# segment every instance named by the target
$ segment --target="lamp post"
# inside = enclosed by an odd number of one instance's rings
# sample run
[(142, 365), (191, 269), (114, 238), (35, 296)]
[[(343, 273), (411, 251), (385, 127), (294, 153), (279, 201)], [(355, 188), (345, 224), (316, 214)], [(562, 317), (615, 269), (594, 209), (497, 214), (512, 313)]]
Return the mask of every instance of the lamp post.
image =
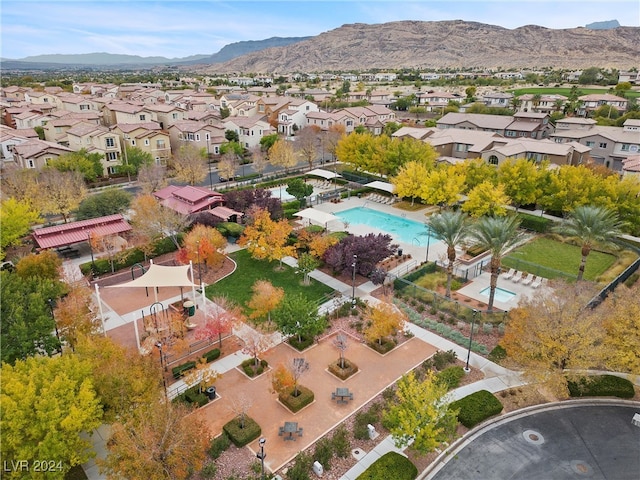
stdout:
[(428, 259), (430, 242), (430, 228), (427, 224), (427, 241), (426, 252), (425, 263), (428, 263)]
[(51, 316), (53, 320), (54, 324), (55, 334), (58, 341), (58, 351), (62, 356), (62, 346), (57, 325), (56, 319), (54, 313), (54, 300), (50, 298), (47, 300), (47, 304), (49, 305)]
[(207, 159), (209, 174), (209, 182), (210, 190), (213, 190), (212, 175), (211, 163), (210, 152), (210, 139), (209, 134), (207, 134), (208, 138), (207, 139)]
[(163, 388), (165, 396), (165, 399), (168, 400), (166, 381), (164, 373), (166, 371), (166, 367), (164, 362), (162, 346), (163, 348), (163, 346), (162, 342), (158, 341), (155, 346), (159, 349), (160, 360), (161, 366), (161, 372), (163, 383)]
[(478, 312), (478, 310), (474, 309), (473, 312), (471, 328), (469, 341), (467, 358), (466, 361), (466, 367), (465, 365), (464, 370), (467, 374), (468, 373), (470, 372), (469, 363), (473, 334), (476, 316)]
[(196, 241), (197, 249), (197, 257), (198, 269), (199, 283), (202, 284), (201, 270), (200, 259), (200, 250), (199, 246), (200, 244), (200, 240)]
[(356, 288), (356, 271), (357, 255), (353, 254), (352, 273), (352, 308), (355, 308), (356, 304), (355, 290)]
[(90, 251), (92, 268), (92, 273), (96, 272), (95, 271), (95, 265), (93, 252), (91, 238), (91, 232), (87, 232), (87, 235), (88, 243)]
[(262, 436), (259, 440), (260, 452), (256, 454), (256, 457), (261, 460), (261, 476), (262, 480), (265, 480), (265, 477), (264, 460), (266, 456), (264, 452), (264, 446), (266, 442), (266, 439)]

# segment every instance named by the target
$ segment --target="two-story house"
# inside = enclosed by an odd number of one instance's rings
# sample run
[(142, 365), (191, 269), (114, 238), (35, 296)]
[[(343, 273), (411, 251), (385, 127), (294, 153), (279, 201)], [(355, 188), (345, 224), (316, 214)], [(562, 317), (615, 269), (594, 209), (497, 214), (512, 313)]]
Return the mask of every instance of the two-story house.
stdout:
[(44, 91), (36, 91), (32, 90), (25, 93), (25, 101), (29, 102), (34, 105), (40, 106), (41, 105), (49, 106), (55, 109), (62, 108), (58, 98), (55, 94)]
[(150, 112), (154, 121), (157, 121), (162, 129), (167, 129), (174, 124), (185, 119), (186, 110), (175, 105), (161, 104), (146, 105), (146, 111)]
[(12, 150), (14, 163), (20, 168), (41, 170), (52, 160), (57, 158), (62, 155), (73, 152), (74, 150), (55, 143), (44, 141), (37, 139), (30, 139), (26, 141), (9, 147)]
[(435, 91), (431, 92), (416, 92), (416, 98), (420, 106), (424, 106), (427, 112), (442, 112), (445, 107), (447, 107), (450, 101), (457, 101), (461, 99), (460, 95), (455, 94), (448, 92), (442, 92)]
[(312, 112), (318, 112), (319, 110), (318, 106), (313, 102), (307, 100), (295, 98), (287, 98), (286, 109), (279, 110), (278, 117), (277, 131), (287, 136), (291, 136), (296, 129), (300, 129), (307, 125), (306, 115)]
[(33, 129), (20, 131), (5, 125), (0, 125), (0, 168), (5, 168), (10, 165), (13, 165), (15, 160), (13, 147), (26, 142), (31, 139), (38, 139), (38, 135)]
[(624, 160), (640, 151), (640, 120), (634, 119), (627, 119), (622, 127), (600, 126), (592, 124), (588, 127), (569, 129), (559, 127), (551, 137), (558, 143), (577, 142), (590, 148), (590, 154), (595, 163), (599, 164), (618, 172), (622, 170)]
[(549, 117), (546, 113), (524, 112), (518, 112), (512, 116), (500, 115), (480, 114), (449, 112), (437, 121), (436, 127), (443, 129), (451, 128), (487, 131), (497, 133), (508, 138), (515, 138), (520, 137), (541, 139), (548, 137), (551, 132), (553, 132), (553, 128), (549, 121)]
[(482, 101), (486, 106), (491, 107), (509, 108), (514, 95), (510, 93), (498, 92), (494, 92), (490, 93), (487, 93), (482, 96)]
[(120, 123), (128, 124), (133, 123), (143, 123), (151, 121), (157, 121), (157, 116), (155, 112), (149, 109), (153, 106), (138, 104), (116, 100), (107, 103), (102, 107), (103, 123), (107, 126), (111, 126)]
[(94, 111), (98, 111), (98, 107), (91, 97), (77, 95), (65, 92), (58, 95), (58, 99), (62, 109), (71, 112), (78, 113)]
[(150, 154), (157, 164), (165, 164), (171, 157), (171, 146), (169, 133), (161, 128), (158, 122), (147, 122), (145, 123), (123, 124), (117, 124), (111, 127), (111, 131), (119, 135), (123, 140), (125, 145), (129, 147), (135, 147), (145, 152)]
[(223, 120), (223, 125), (226, 130), (230, 130), (236, 132), (239, 137), (239, 143), (245, 148), (250, 149), (258, 145), (262, 137), (275, 133), (273, 129), (264, 116), (260, 115), (255, 115), (248, 117), (229, 117)]
[(195, 121), (184, 120), (175, 123), (167, 129), (169, 133), (172, 152), (176, 152), (180, 147), (187, 144), (192, 145), (199, 149), (206, 149), (208, 155), (219, 155), (220, 147), (226, 140), (224, 136), (225, 130), (217, 126)]
[(584, 95), (577, 98), (581, 103), (578, 109), (577, 114), (581, 116), (586, 116), (603, 106), (608, 105), (614, 108), (621, 113), (625, 112), (628, 104), (628, 100), (624, 98), (609, 94), (592, 94), (588, 95)]
[(526, 112), (537, 112), (550, 114), (554, 112), (562, 111), (566, 102), (568, 101), (568, 97), (562, 95), (556, 94), (537, 95), (531, 94), (524, 94), (518, 97), (519, 103), (518, 110)]
[(96, 125), (89, 123), (82, 122), (73, 126), (67, 130), (67, 136), (69, 147), (74, 151), (78, 151), (84, 149), (89, 153), (99, 153), (102, 157), (102, 162), (106, 176), (116, 173), (118, 167), (122, 162), (122, 154), (121, 139), (118, 135), (102, 125)]
[(552, 164), (560, 166), (565, 165), (579, 165), (587, 162), (590, 158), (590, 148), (575, 142), (560, 144), (547, 139), (541, 140), (524, 139), (508, 140), (504, 145), (498, 145), (483, 152), (481, 156), (487, 163), (494, 165), (499, 165), (507, 159), (517, 159), (524, 158), (539, 163), (546, 160)]
[(52, 119), (43, 126), (45, 140), (63, 145), (68, 146), (67, 130), (80, 123), (90, 123), (96, 125), (100, 125), (101, 116), (96, 112), (82, 113), (75, 113), (63, 111), (57, 111), (52, 114)]

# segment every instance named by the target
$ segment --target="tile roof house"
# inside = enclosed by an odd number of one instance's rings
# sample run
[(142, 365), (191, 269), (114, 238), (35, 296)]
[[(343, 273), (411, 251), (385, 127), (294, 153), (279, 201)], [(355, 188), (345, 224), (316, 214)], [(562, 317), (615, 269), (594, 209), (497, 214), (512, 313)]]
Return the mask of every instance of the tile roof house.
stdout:
[(102, 112), (104, 125), (109, 126), (121, 123), (129, 124), (132, 123), (142, 123), (152, 121), (157, 121), (157, 117), (156, 113), (150, 110), (151, 106), (138, 103), (126, 102), (118, 100), (113, 100), (103, 105)]
[(162, 205), (184, 215), (189, 215), (211, 209), (217, 206), (222, 206), (224, 203), (224, 195), (201, 187), (193, 186), (180, 186), (170, 185), (153, 193)]
[(0, 125), (0, 167), (4, 168), (9, 165), (14, 164), (14, 152), (12, 147), (26, 142), (31, 139), (38, 139), (37, 133), (32, 129), (25, 131), (24, 130), (20, 131), (5, 125)]
[(562, 95), (556, 94), (540, 95), (539, 98), (532, 94), (524, 94), (518, 97), (520, 103), (518, 107), (519, 111), (532, 112), (541, 112), (550, 114), (558, 111), (562, 111), (564, 104), (568, 101), (568, 97)]
[(640, 179), (640, 154), (636, 154), (628, 157), (622, 162), (622, 171), (623, 175), (628, 176), (632, 175)]
[(172, 125), (167, 129), (169, 133), (172, 152), (176, 152), (180, 147), (186, 144), (190, 144), (195, 146), (200, 149), (206, 149), (209, 155), (215, 155), (219, 154), (220, 146), (227, 141), (224, 135), (226, 130), (218, 126), (190, 120), (182, 120)]
[(589, 160), (589, 156), (590, 148), (575, 142), (560, 144), (547, 139), (541, 140), (520, 139), (516, 140), (510, 140), (502, 145), (498, 145), (483, 152), (481, 156), (488, 164), (499, 165), (505, 160), (510, 158), (514, 159), (525, 158), (539, 163), (543, 161), (548, 161), (552, 164), (559, 165), (577, 165), (585, 163)]
[(77, 95), (65, 92), (58, 95), (59, 102), (61, 103), (61, 108), (66, 111), (79, 113), (99, 110), (97, 103), (94, 102), (92, 98), (88, 98), (85, 96)]
[(34, 139), (30, 139), (25, 142), (11, 146), (15, 163), (20, 168), (41, 170), (47, 165), (49, 161), (55, 159), (64, 154), (73, 152), (74, 150), (55, 143)]
[(623, 113), (626, 109), (628, 104), (628, 100), (624, 98), (609, 94), (592, 94), (588, 95), (584, 95), (577, 98), (581, 103), (578, 109), (577, 114), (581, 116), (586, 116), (590, 113), (605, 105), (609, 105), (615, 108), (618, 112)]
[(524, 112), (518, 112), (512, 116), (483, 114), (449, 112), (437, 121), (437, 127), (442, 129), (451, 128), (480, 130), (498, 133), (503, 136), (512, 138), (517, 137), (535, 138), (539, 139), (548, 137), (553, 130), (548, 115), (544, 113)]
[(119, 124), (111, 127), (111, 131), (118, 134), (123, 140), (125, 145), (129, 147), (135, 147), (145, 152), (150, 154), (157, 164), (165, 164), (171, 157), (171, 152), (170, 137), (168, 131), (161, 129), (160, 124), (156, 122), (145, 122), (147, 123)]
[(121, 139), (116, 133), (112, 132), (106, 127), (89, 123), (81, 122), (67, 130), (67, 136), (70, 148), (74, 151), (78, 151), (83, 148), (89, 153), (99, 153), (102, 157), (102, 163), (107, 176), (115, 173), (122, 160), (122, 154)]
[(231, 130), (237, 133), (239, 137), (239, 143), (244, 147), (250, 149), (258, 145), (262, 137), (275, 133), (274, 130), (267, 121), (265, 116), (259, 115), (255, 115), (250, 117), (227, 117), (223, 122), (225, 130)]
[(68, 146), (67, 130), (79, 123), (91, 123), (95, 125), (100, 125), (100, 117), (97, 112), (83, 113), (75, 113), (63, 111), (53, 113), (55, 117), (43, 126), (45, 140), (63, 145)]
[(163, 129), (167, 129), (174, 124), (185, 119), (186, 110), (175, 105), (159, 104), (153, 105), (146, 105), (145, 109), (152, 113), (153, 119), (158, 122)]
[(552, 138), (559, 143), (576, 142), (591, 148), (591, 156), (595, 163), (599, 164), (618, 172), (622, 171), (624, 159), (637, 154), (640, 150), (640, 121), (636, 119), (627, 119), (622, 127), (602, 126), (590, 124), (589, 128), (566, 129), (568, 128), (557, 129)]

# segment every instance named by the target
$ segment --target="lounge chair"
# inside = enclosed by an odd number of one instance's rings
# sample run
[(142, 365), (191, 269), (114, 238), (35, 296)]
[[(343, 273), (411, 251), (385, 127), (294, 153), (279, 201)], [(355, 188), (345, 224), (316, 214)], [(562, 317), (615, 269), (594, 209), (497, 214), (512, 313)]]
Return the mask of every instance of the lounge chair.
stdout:
[(513, 276), (517, 274), (517, 270), (516, 270), (512, 268), (505, 273), (501, 276), (506, 280), (509, 280), (514, 277)]
[(522, 272), (521, 276), (516, 274), (512, 279), (512, 282), (517, 283), (518, 283), (524, 279), (526, 278), (527, 274), (526, 272)]
[(536, 280), (532, 282), (531, 287), (535, 289), (540, 287), (542, 284), (544, 279), (542, 278), (537, 278)]
[(530, 275), (523, 279), (521, 283), (521, 284), (526, 286), (531, 285), (533, 281), (537, 278), (535, 275)]

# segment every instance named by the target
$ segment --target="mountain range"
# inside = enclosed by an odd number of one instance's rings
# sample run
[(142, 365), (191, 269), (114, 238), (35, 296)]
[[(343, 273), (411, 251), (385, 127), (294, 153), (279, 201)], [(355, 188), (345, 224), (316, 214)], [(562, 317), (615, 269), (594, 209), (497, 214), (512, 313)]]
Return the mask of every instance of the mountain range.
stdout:
[(637, 66), (640, 55), (640, 27), (616, 27), (617, 21), (597, 22), (584, 28), (564, 29), (550, 29), (534, 25), (529, 25), (514, 29), (474, 22), (455, 20), (434, 22), (416, 21), (402, 21), (371, 25), (367, 24), (349, 24), (313, 37), (273, 37), (265, 40), (236, 42), (228, 45), (213, 55), (200, 54), (182, 58), (148, 57), (102, 53), (70, 55), (39, 55), (17, 60), (2, 59), (1, 69), (106, 68), (148, 68), (159, 65), (178, 66), (204, 73), (281, 73), (413, 68), (419, 69), (466, 68), (577, 68), (596, 67), (626, 69)]

